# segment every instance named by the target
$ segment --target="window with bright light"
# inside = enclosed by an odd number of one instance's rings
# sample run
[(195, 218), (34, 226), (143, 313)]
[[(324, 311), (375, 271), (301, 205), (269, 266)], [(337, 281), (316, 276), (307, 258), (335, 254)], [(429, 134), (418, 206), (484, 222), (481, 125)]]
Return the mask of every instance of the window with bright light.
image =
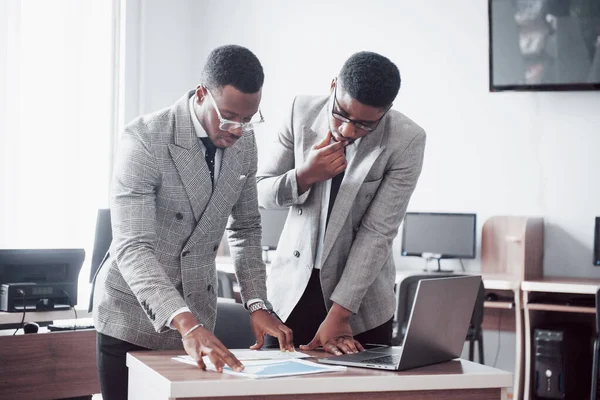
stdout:
[(107, 208), (113, 129), (113, 75), (115, 59), (113, 55), (113, 1), (107, 0), (2, 0), (0, 9), (0, 248), (85, 248), (86, 257), (79, 281), (79, 306), (86, 305), (89, 294), (89, 262), (92, 252), (97, 208)]

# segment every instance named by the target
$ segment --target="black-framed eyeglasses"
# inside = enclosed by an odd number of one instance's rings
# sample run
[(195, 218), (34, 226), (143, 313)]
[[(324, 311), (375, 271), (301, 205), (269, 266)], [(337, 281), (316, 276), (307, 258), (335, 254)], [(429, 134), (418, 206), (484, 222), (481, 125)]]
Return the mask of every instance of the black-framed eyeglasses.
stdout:
[(257, 113), (253, 116), (251, 121), (247, 122), (238, 122), (230, 120), (223, 118), (218, 107), (216, 102), (209, 89), (205, 87), (207, 92), (216, 111), (217, 115), (219, 119), (219, 128), (223, 131), (228, 131), (240, 128), (245, 132), (252, 130), (254, 125), (262, 123), (265, 121), (260, 108)]
[(393, 104), (389, 105), (382, 116), (376, 121), (367, 124), (353, 120), (341, 114), (333, 109), (336, 107), (343, 111), (342, 107), (341, 107), (337, 101), (337, 80), (334, 89), (334, 93), (332, 109), (332, 116), (336, 119), (342, 122), (347, 123), (352, 123), (356, 127), (367, 132), (371, 132), (376, 129), (379, 124), (383, 118), (392, 106)]

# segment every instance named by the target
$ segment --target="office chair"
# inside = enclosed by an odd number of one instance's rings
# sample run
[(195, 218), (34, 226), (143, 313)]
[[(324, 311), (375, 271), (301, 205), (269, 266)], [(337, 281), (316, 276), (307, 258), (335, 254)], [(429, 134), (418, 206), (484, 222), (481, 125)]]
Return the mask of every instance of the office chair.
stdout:
[[(394, 320), (394, 332), (392, 342), (393, 345), (401, 345), (405, 336), (406, 330), (418, 284), (421, 279), (428, 279), (463, 276), (459, 274), (450, 274), (434, 273), (436, 274), (418, 275), (406, 276), (396, 287), (396, 314)], [(480, 364), (484, 364), (483, 339), (483, 332), (482, 325), (484, 312), (485, 290), (482, 282), (480, 286), (467, 335), (465, 340), (469, 342), (469, 360), (474, 361), (474, 353), (475, 341), (478, 345), (478, 359)]]
[(214, 334), (228, 349), (236, 349), (247, 348), (255, 343), (256, 339), (250, 325), (250, 315), (243, 305), (226, 299), (219, 298), (217, 302), (217, 316)]
[(112, 241), (112, 232), (110, 210), (108, 209), (99, 209), (97, 215), (93, 250), (90, 268), (90, 276), (89, 281), (92, 282), (97, 271), (108, 252)]
[(218, 285), (218, 297), (222, 298), (235, 299), (234, 294), (234, 284), (228, 273), (217, 269)]
[(598, 287), (595, 300), (596, 308), (595, 340), (594, 341), (593, 355), (592, 368), (591, 385), (590, 400), (596, 400), (597, 395), (598, 372), (600, 353), (600, 287)]

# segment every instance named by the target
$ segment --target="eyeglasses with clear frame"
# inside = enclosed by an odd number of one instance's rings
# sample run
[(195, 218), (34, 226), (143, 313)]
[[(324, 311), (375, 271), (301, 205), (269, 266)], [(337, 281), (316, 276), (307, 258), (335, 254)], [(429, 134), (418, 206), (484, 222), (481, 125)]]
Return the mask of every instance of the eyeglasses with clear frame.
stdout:
[(378, 120), (371, 123), (371, 125), (366, 125), (346, 117), (338, 112), (334, 110), (334, 106), (341, 110), (342, 109), (337, 100), (336, 94), (337, 90), (337, 79), (334, 88), (334, 93), (332, 109), (332, 116), (336, 119), (344, 123), (352, 123), (356, 127), (367, 132), (371, 132), (376, 129), (379, 124), (385, 115), (391, 108), (393, 104), (389, 105), (382, 116)]
[(264, 118), (260, 109), (260, 107), (258, 111), (252, 118), (252, 120), (248, 122), (238, 122), (230, 120), (223, 118), (218, 107), (216, 102), (209, 89), (205, 87), (207, 92), (216, 111), (217, 115), (219, 119), (219, 128), (224, 131), (229, 131), (241, 128), (243, 132), (247, 132), (252, 130), (254, 125), (259, 124), (265, 122)]

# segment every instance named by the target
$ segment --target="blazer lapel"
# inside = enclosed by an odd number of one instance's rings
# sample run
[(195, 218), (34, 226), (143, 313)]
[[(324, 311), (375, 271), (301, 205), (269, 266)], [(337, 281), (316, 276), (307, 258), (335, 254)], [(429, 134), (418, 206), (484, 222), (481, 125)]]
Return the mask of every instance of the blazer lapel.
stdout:
[(325, 262), (344, 224), (351, 209), (357, 194), (367, 174), (376, 160), (384, 149), (382, 145), (385, 133), (385, 126), (381, 126), (370, 134), (362, 138), (358, 146), (355, 156), (348, 165), (333, 207), (324, 239), (322, 258), (322, 262)]
[[(215, 222), (219, 220), (222, 216), (229, 215), (232, 207), (232, 199), (237, 198), (234, 196), (238, 188), (240, 178), (243, 171), (243, 155), (242, 148), (248, 144), (243, 143), (248, 139), (242, 136), (234, 146), (224, 149), (219, 175), (212, 195), (208, 195), (210, 200), (203, 211), (198, 220), (198, 224), (186, 243), (185, 248), (187, 248), (201, 240), (207, 240), (206, 234), (212, 231), (215, 226)], [(209, 240), (215, 239), (209, 236)]]
[(191, 91), (185, 96), (179, 100), (175, 106), (175, 117), (174, 144), (169, 144), (169, 150), (188, 196), (194, 216), (197, 222), (202, 215), (212, 193), (212, 186), (209, 172), (199, 140), (196, 135), (193, 126), (189, 106), (189, 100), (195, 91)]

